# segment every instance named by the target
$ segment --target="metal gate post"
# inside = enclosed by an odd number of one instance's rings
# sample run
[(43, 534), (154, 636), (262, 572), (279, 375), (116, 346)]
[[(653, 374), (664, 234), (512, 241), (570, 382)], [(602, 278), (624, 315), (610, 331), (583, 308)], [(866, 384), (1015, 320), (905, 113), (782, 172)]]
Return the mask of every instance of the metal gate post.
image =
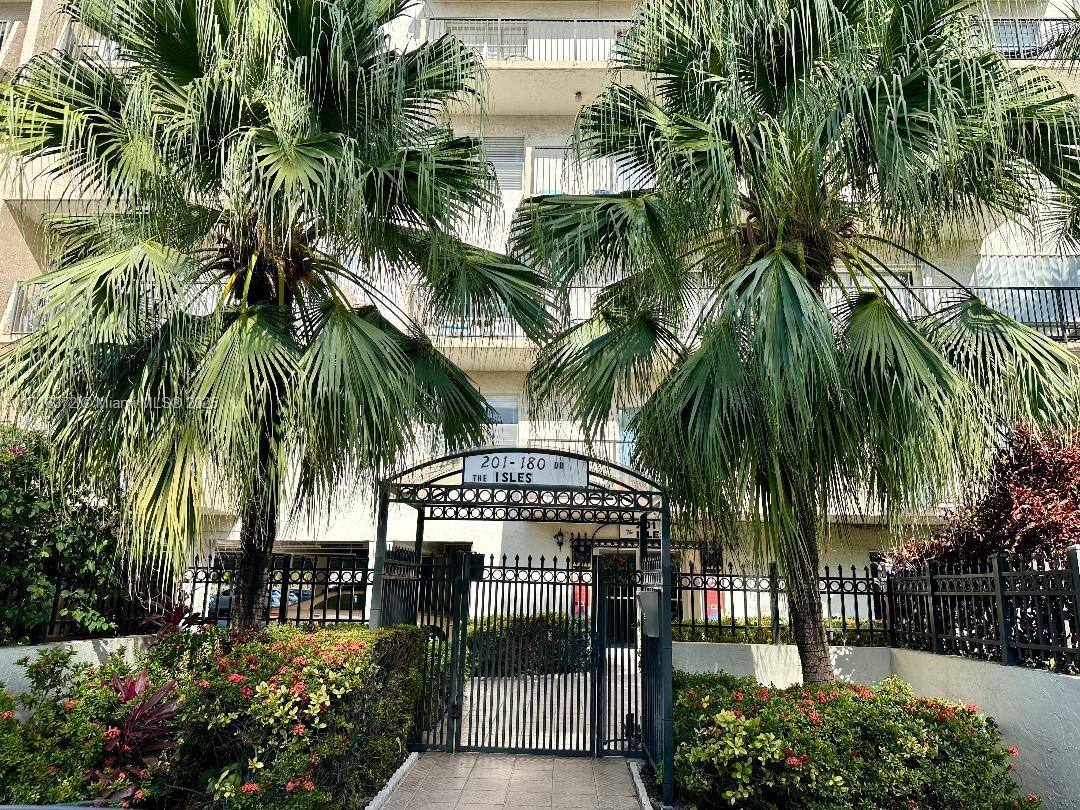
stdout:
[(469, 614), (470, 562), (468, 551), (455, 551), (451, 573), (451, 627), (450, 638), (451, 702), (449, 708), (449, 720), (450, 724), (448, 740), (451, 751), (457, 751), (461, 744), (464, 681), (467, 656), (465, 647), (467, 642), (466, 626)]
[(594, 756), (598, 757), (603, 756), (605, 740), (606, 716), (604, 675), (605, 671), (607, 641), (606, 634), (606, 607), (603, 558), (595, 554), (592, 559), (592, 593), (591, 597), (593, 626), (592, 631), (593, 646), (592, 699), (593, 705), (591, 714), (593, 737), (592, 747)]
[(674, 744), (672, 642), (671, 603), (672, 586), (671, 579), (671, 556), (670, 511), (665, 495), (661, 518), (662, 589), (660, 613), (660, 658), (662, 737), (662, 759), (663, 773), (662, 798), (665, 805), (673, 805), (674, 783), (673, 775), (674, 765)]
[(383, 571), (386, 547), (388, 512), (388, 486), (384, 483), (379, 486), (377, 511), (376, 544), (373, 566), (373, 579), (369, 612), (369, 629), (376, 630), (381, 626), (383, 601)]

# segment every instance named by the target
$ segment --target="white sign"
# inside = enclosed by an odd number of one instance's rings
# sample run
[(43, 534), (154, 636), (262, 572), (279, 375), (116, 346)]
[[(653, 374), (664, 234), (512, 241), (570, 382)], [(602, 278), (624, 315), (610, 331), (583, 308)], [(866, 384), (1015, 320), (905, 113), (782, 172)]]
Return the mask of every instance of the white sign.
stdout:
[[(634, 524), (621, 524), (619, 528), (620, 532), (620, 539), (629, 540), (639, 540), (639, 523)], [(647, 528), (647, 540), (660, 540), (661, 530), (659, 519), (649, 518)]]
[(509, 485), (543, 487), (554, 486), (584, 488), (588, 487), (588, 462), (583, 459), (570, 458), (559, 454), (540, 452), (492, 452), (464, 457), (463, 484), (497, 486)]

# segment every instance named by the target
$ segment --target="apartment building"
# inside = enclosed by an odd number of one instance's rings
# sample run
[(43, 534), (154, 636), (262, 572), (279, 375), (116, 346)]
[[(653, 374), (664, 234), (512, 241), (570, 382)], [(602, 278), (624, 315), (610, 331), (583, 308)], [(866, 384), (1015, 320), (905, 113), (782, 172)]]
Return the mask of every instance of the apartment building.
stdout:
[[(633, 14), (632, 3), (608, 0), (427, 0), (389, 32), (401, 48), (451, 33), (482, 55), (488, 74), (484, 121), (468, 108), (457, 110), (453, 123), (458, 133), (482, 136), (500, 183), (505, 223), (478, 237), (489, 246), (502, 247), (511, 214), (523, 197), (540, 193), (618, 191), (626, 186), (614, 164), (600, 160), (570, 172), (568, 143), (577, 111), (597, 95), (609, 79), (608, 58)], [(1048, 245), (1039, 245), (1015, 223), (1003, 222), (976, 228), (930, 258), (932, 264), (910, 263), (908, 279), (930, 302), (946, 298), (955, 288), (953, 278), (977, 288), (991, 304), (1065, 342), (1080, 341), (1080, 256), (1064, 255)], [(414, 307), (412, 313), (442, 350), (467, 371), (500, 416), (491, 440), (497, 446), (586, 452), (624, 465), (630, 460), (632, 408), (611, 414), (604, 439), (588, 448), (571, 424), (533, 419), (522, 387), (535, 350), (511, 323), (470, 324), (438, 322)], [(453, 521), (426, 526), (424, 553), (444, 553), (450, 547), (525, 559), (569, 553), (560, 543), (581, 537), (599, 553), (637, 555), (638, 526)], [(47, 189), (8, 181), (0, 215), (0, 340), (14, 341), (34, 327), (35, 299), (33, 280), (43, 267), (37, 221), (57, 204)], [(107, 51), (109, 44), (88, 39), (57, 15), (56, 0), (0, 3), (0, 68), (10, 71), (37, 51), (52, 48), (89, 48)], [(1067, 10), (1052, 4), (993, 5), (985, 22), (1001, 52), (1011, 59), (1032, 61), (1080, 91), (1080, 76), (1058, 61), (1044, 58), (1041, 47), (1059, 31)], [(292, 525), (282, 534), (281, 548), (303, 552), (314, 546), (366, 548), (375, 537), (372, 499), (359, 492), (352, 502), (340, 504), (328, 526)], [(889, 540), (871, 519), (864, 525), (836, 524), (824, 560), (862, 565)], [(413, 510), (391, 506), (387, 534), (390, 545), (412, 546), (416, 536)], [(587, 317), (595, 289), (572, 290), (568, 312), (571, 320)], [(236, 539), (232, 516), (218, 515), (223, 545)], [(697, 559), (693, 550), (676, 551), (687, 560)]]

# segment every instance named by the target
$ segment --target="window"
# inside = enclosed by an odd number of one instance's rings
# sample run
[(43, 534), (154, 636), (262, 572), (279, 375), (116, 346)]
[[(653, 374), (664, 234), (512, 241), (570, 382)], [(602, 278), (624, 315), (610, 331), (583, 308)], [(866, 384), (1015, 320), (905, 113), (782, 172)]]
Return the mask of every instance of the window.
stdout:
[(16, 284), (10, 309), (10, 318), (8, 332), (12, 337), (21, 337), (34, 331), (40, 323), (42, 310), (46, 303), (43, 286), (39, 284), (21, 282)]
[(515, 395), (493, 395), (485, 397), (495, 414), (495, 425), (492, 435), (493, 444), (497, 446), (514, 446), (518, 444), (519, 436), (518, 426), (519, 420), (519, 397)]
[(994, 47), (1005, 56), (1011, 58), (1029, 58), (1035, 55), (1038, 48), (1038, 35), (1037, 20), (1031, 19), (994, 19), (992, 33)]
[(524, 139), (511, 137), (483, 138), (483, 145), (487, 159), (493, 166), (498, 182), (499, 188), (504, 191), (522, 190), (524, 175)]

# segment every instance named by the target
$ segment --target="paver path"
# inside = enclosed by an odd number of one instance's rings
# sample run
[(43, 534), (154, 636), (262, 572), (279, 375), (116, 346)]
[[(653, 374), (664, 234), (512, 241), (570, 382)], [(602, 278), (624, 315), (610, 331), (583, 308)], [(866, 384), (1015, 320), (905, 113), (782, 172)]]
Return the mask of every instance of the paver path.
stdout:
[(448, 810), (452, 808), (564, 808), (568, 810), (639, 810), (640, 804), (625, 760), (621, 758), (561, 758), (531, 755), (425, 752), (392, 794), (387, 806), (388, 810)]

